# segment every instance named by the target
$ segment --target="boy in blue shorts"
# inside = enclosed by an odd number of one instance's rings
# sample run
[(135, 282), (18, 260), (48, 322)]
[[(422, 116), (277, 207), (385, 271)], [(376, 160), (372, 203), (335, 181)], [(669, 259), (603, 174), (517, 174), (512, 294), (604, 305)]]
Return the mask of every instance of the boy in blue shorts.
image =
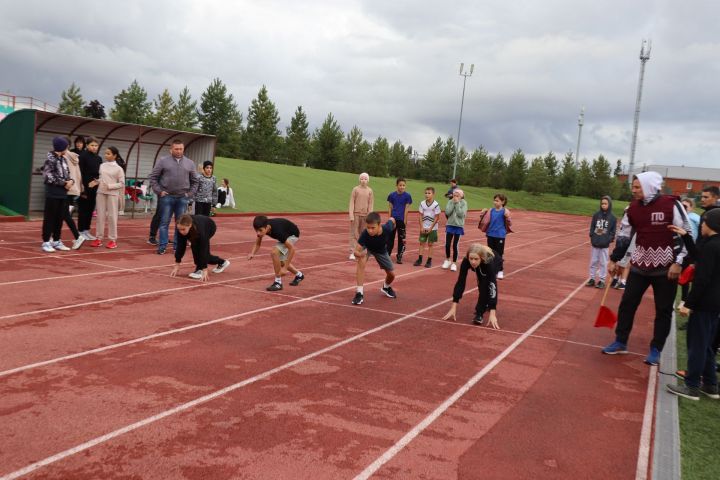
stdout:
[(423, 250), (427, 251), (427, 259), (425, 267), (429, 269), (432, 265), (433, 244), (437, 242), (438, 234), (438, 225), (441, 210), (438, 202), (434, 200), (435, 191), (434, 187), (427, 187), (424, 192), (425, 198), (420, 204), (419, 209), (420, 216), (419, 255), (418, 259), (414, 262), (413, 266), (421, 266), (423, 261)]
[(397, 263), (402, 265), (402, 259), (405, 249), (406, 244), (405, 240), (406, 236), (406, 224), (407, 214), (409, 207), (412, 203), (412, 198), (410, 194), (406, 192), (406, 182), (404, 178), (400, 177), (396, 179), (396, 191), (389, 194), (387, 198), (389, 206), (389, 216), (395, 220), (395, 228), (388, 237), (387, 250), (388, 255), (392, 254), (395, 238), (395, 232), (397, 231), (398, 242)]
[(396, 298), (396, 294), (390, 285), (395, 278), (393, 264), (387, 249), (387, 243), (395, 228), (395, 219), (391, 217), (385, 224), (381, 226), (381, 216), (376, 212), (370, 212), (366, 218), (366, 227), (358, 239), (354, 254), (357, 260), (356, 275), (357, 285), (356, 292), (351, 304), (358, 305), (363, 304), (364, 298), (363, 283), (366, 264), (369, 256), (374, 256), (380, 267), (387, 274), (381, 292), (390, 298)]

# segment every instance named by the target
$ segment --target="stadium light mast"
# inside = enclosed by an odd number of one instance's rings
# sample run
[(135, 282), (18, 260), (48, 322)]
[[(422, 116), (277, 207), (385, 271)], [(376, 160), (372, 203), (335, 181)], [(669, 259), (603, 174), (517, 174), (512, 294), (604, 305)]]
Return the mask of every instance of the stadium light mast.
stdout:
[(651, 47), (651, 41), (643, 39), (641, 44), (641, 48), (639, 58), (641, 63), (634, 118), (634, 123), (630, 154), (628, 170), (628, 183), (632, 184), (632, 173), (634, 169), (634, 159), (635, 155), (640, 112), (645, 66), (650, 57)]
[(460, 139), (460, 135), (462, 120), (464, 101), (464, 97), (466, 85), (466, 81), (468, 77), (472, 76), (474, 69), (474, 64), (471, 64), (469, 71), (464, 71), (464, 63), (460, 63), (459, 75), (463, 77), (463, 86), (461, 100), (461, 105), (460, 112), (458, 129), (456, 141), (456, 147), (455, 158), (453, 168), (453, 178), (456, 178), (456, 174), (459, 155)]
[(578, 136), (576, 149), (575, 164), (577, 169), (579, 166), (579, 151), (580, 147), (581, 137), (582, 128), (584, 124), (584, 111), (585, 107), (583, 106), (579, 115), (578, 120)]

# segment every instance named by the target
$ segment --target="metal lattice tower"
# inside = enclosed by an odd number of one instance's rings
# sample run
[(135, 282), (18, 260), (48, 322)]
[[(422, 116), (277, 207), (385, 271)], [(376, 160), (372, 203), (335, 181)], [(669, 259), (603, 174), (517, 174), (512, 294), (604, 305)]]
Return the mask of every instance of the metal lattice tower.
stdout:
[(579, 115), (578, 120), (578, 137), (576, 149), (575, 162), (576, 168), (578, 168), (580, 163), (579, 156), (579, 151), (580, 147), (581, 137), (582, 128), (584, 124), (584, 113), (585, 107), (583, 106)]
[(645, 65), (650, 58), (651, 46), (651, 41), (643, 39), (639, 56), (641, 63), (638, 86), (634, 119), (634, 124), (629, 162), (628, 171), (628, 183), (632, 183), (632, 175), (634, 168), (634, 160), (636, 148), (641, 102), (644, 77)]

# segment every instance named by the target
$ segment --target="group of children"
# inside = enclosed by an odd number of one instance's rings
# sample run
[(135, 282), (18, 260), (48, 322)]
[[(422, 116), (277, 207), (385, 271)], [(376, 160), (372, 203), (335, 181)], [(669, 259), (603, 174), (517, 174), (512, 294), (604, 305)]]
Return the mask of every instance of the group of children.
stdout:
[[(111, 249), (117, 248), (117, 220), (120, 209), (120, 199), (124, 194), (125, 180), (124, 163), (117, 148), (113, 146), (107, 147), (104, 152), (104, 162), (98, 154), (100, 144), (96, 138), (77, 137), (74, 148), (69, 150), (69, 139), (60, 136), (53, 139), (52, 150), (48, 152), (42, 170), (46, 199), (44, 208), (41, 249), (47, 253), (79, 249), (86, 240), (90, 240), (93, 247), (102, 247), (107, 225), (107, 236), (109, 240), (105, 246)], [(68, 247), (61, 241), (61, 233), (63, 221), (67, 224), (75, 238), (72, 247)], [(78, 223), (76, 227), (70, 210), (76, 201), (78, 205)], [(95, 236), (90, 233), (90, 227), (94, 211), (97, 215)]]

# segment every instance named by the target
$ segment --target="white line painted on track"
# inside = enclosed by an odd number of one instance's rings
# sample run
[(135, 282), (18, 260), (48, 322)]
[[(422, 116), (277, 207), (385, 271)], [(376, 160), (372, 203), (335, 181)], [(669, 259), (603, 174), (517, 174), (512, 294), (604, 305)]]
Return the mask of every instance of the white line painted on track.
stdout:
[[(334, 294), (354, 289), (355, 285), (319, 294), (313, 296), (237, 314), (179, 328), (153, 334), (101, 347), (30, 364), (6, 370), (0, 372), (1, 377), (40, 367), (110, 350), (158, 338), (199, 328), (258, 313), (313, 300)], [(508, 276), (536, 266), (584, 245), (589, 242), (585, 242), (571, 247), (544, 258), (534, 263), (509, 273)], [(395, 276), (401, 278), (426, 272), (430, 270), (424, 268)], [(365, 283), (367, 285), (383, 282), (385, 278)], [(444, 300), (441, 304), (450, 300)]]
[(649, 370), (649, 378), (644, 409), (642, 426), (638, 452), (638, 461), (636, 469), (636, 480), (646, 480), (648, 475), (650, 461), (651, 451), (652, 431), (657, 384), (658, 366), (651, 366)]
[[(165, 418), (210, 401), (297, 365), (400, 323), (419, 314), (433, 309), (452, 300), (445, 299), (441, 301), (389, 322), (346, 339), (324, 348), (214, 392), (95, 438), (31, 464), (23, 468), (2, 476), (0, 480), (12, 480), (46, 466), (128, 433)], [(407, 442), (397, 449), (398, 453), (408, 443), (446, 410), (486, 374), (505, 358), (579, 291), (584, 287), (584, 282), (515, 341), (437, 409), (402, 439), (407, 438)], [(366, 478), (394, 456), (392, 448), (362, 473), (368, 472), (367, 476), (361, 475), (355, 478)], [(285, 306), (326, 296), (329, 292), (312, 297), (283, 304)], [(269, 310), (278, 306), (273, 306), (255, 310), (252, 313)], [(547, 261), (556, 255), (537, 261), (534, 265)], [(251, 313), (247, 312), (231, 318), (237, 318)], [(223, 320), (219, 319), (211, 323), (216, 323)], [(370, 468), (377, 464), (377, 469)], [(579, 246), (568, 248), (573, 250)], [(338, 291), (349, 290), (346, 288)]]
[[(32, 472), (38, 469), (140, 428), (175, 414), (185, 411), (251, 384), (293, 367), (301, 363), (337, 349), (365, 337), (381, 331), (412, 317), (412, 314), (403, 316), (394, 320), (331, 345), (239, 382), (212, 393), (175, 407), (103, 435), (29, 465), (23, 468), (2, 476), (0, 480), (12, 480)], [(449, 301), (447, 299), (414, 312), (416, 314), (429, 310)], [(262, 311), (267, 309), (260, 309), (254, 312)]]
[(583, 282), (551, 310), (483, 368), (418, 424), (386, 451), (364, 470), (356, 476), (355, 480), (367, 479), (394, 457), (414, 439), (450, 408), (496, 366), (508, 356), (571, 299), (585, 287)]

